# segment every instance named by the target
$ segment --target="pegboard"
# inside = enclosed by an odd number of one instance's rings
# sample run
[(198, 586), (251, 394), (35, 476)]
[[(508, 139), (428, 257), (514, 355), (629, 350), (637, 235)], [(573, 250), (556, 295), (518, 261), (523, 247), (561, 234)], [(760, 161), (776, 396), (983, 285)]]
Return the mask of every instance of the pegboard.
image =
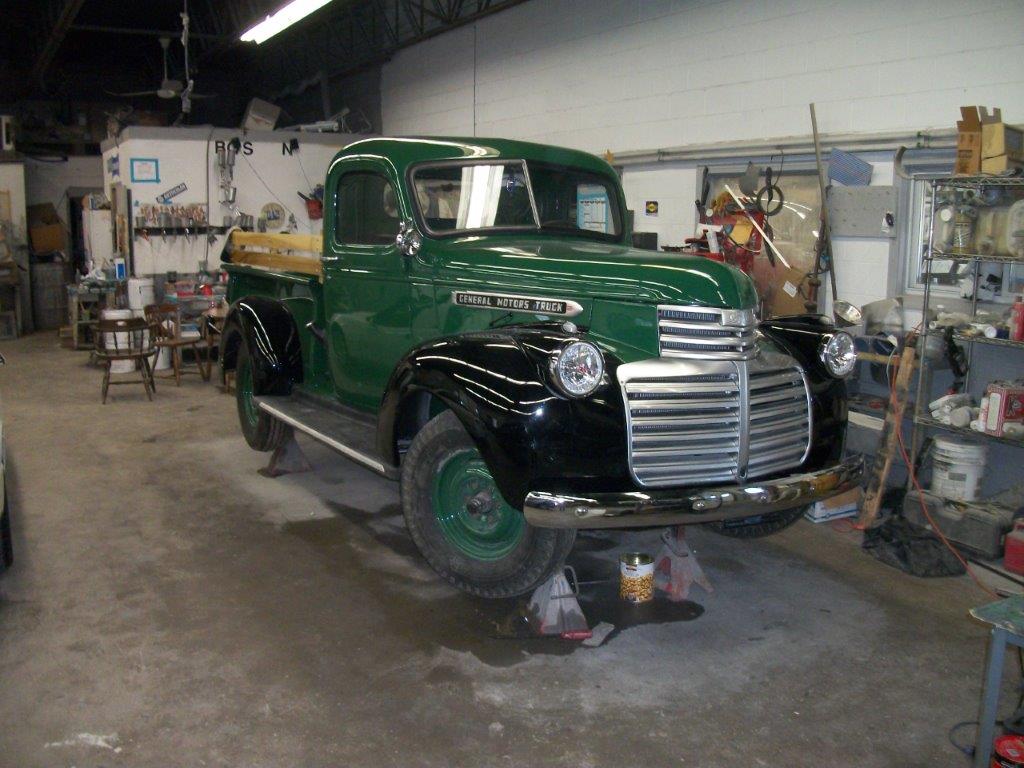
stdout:
[(894, 186), (876, 186), (854, 187), (835, 186), (830, 189), (828, 198), (831, 233), (837, 237), (854, 237), (891, 238), (895, 237), (896, 191)]

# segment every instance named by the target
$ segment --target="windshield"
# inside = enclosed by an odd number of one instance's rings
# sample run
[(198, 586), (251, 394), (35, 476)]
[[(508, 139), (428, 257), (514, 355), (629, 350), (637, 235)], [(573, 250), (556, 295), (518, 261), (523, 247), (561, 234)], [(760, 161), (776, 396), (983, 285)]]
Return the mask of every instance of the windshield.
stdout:
[(615, 184), (602, 175), (565, 166), (516, 160), (497, 163), (451, 163), (416, 168), (412, 176), (414, 195), (422, 220), (431, 234), (447, 234), (494, 229), (515, 229), (555, 231), (600, 239), (616, 239), (623, 232)]

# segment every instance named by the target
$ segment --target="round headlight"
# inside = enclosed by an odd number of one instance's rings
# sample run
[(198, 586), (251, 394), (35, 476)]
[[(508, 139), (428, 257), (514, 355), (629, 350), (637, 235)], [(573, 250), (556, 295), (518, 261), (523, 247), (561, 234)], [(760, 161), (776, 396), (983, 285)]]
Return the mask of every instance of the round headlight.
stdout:
[(845, 378), (853, 372), (857, 360), (857, 356), (853, 336), (840, 330), (831, 334), (824, 339), (820, 351), (821, 360), (830, 374), (838, 378)]
[(577, 397), (583, 397), (594, 391), (601, 382), (604, 371), (603, 357), (599, 349), (593, 344), (583, 341), (574, 341), (562, 348), (552, 361), (552, 371), (559, 386), (566, 394)]

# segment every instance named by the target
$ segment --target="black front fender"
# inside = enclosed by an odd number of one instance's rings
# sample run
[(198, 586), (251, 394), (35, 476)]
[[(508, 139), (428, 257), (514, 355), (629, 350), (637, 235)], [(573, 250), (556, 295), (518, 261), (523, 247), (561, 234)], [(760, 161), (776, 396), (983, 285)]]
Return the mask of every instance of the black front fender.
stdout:
[(296, 323), (291, 313), (281, 301), (262, 296), (250, 296), (237, 300), (232, 304), (225, 322), (223, 337), (224, 341), (223, 370), (234, 370), (240, 344), (246, 344), (253, 366), (254, 390), (257, 394), (282, 395), (290, 393), (292, 385), (302, 381), (303, 373), (301, 344)]
[(565, 490), (619, 488), (629, 482), (626, 434), (621, 395), (614, 376), (619, 360), (605, 352), (605, 381), (591, 396), (579, 399), (566, 397), (553, 386), (547, 366), (555, 352), (569, 342), (586, 336), (565, 330), (560, 326), (511, 326), (488, 332), (472, 333), (433, 341), (412, 351), (397, 365), (384, 395), (379, 421), (378, 444), (382, 456), (396, 466), (400, 460), (396, 444), (396, 429), (411, 401), (424, 392), (454, 412), (477, 445), (506, 501), (519, 508), (532, 487), (557, 487)]
[(817, 315), (798, 315), (778, 318), (762, 323), (760, 329), (772, 340), (797, 359), (806, 372), (812, 397), (814, 427), (810, 453), (804, 467), (818, 469), (840, 460), (843, 452), (848, 412), (846, 381), (831, 376), (820, 359), (819, 352), (824, 338), (838, 330), (828, 317)]

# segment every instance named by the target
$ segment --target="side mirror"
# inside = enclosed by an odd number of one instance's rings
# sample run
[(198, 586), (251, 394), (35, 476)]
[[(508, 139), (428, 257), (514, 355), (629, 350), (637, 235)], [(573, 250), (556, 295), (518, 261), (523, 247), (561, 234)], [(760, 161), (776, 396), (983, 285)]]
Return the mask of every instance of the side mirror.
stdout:
[(406, 220), (401, 223), (395, 242), (398, 248), (405, 256), (414, 257), (419, 253), (422, 245), (422, 238), (411, 220)]

